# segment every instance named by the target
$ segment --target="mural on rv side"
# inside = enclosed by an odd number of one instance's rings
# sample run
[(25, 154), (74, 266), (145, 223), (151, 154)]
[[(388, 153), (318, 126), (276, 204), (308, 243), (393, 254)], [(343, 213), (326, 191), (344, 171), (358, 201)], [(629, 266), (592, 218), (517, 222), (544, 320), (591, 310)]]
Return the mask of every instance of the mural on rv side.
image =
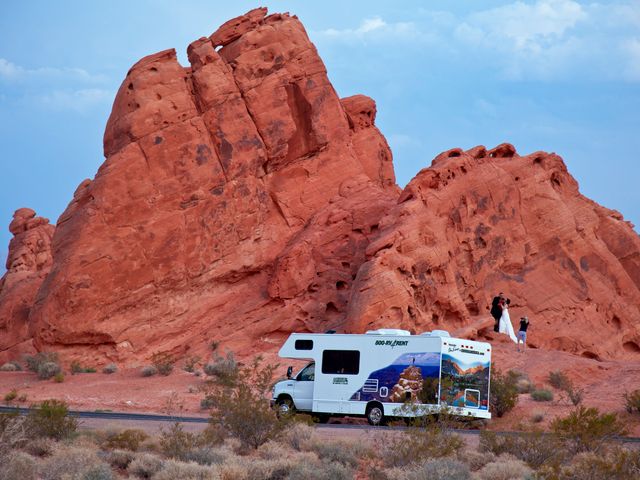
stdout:
[(443, 354), (442, 359), (441, 394), (441, 401), (450, 406), (457, 407), (478, 408), (488, 410), (488, 400), (490, 365), (489, 361), (479, 361), (467, 363), (460, 359), (448, 354)]
[(435, 395), (439, 376), (440, 358), (439, 353), (431, 352), (403, 353), (390, 365), (371, 373), (362, 387), (351, 396), (350, 400), (365, 401), (377, 400), (383, 402), (403, 403), (408, 400), (418, 400), (424, 403), (437, 403)]

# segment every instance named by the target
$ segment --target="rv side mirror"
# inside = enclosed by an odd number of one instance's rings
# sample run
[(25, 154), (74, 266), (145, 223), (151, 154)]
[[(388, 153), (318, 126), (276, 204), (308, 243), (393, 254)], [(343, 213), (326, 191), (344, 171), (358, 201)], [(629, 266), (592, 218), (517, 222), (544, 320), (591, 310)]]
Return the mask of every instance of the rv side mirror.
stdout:
[(289, 366), (287, 369), (287, 374), (286, 372), (287, 379), (289, 379), (291, 378), (293, 369), (292, 366)]

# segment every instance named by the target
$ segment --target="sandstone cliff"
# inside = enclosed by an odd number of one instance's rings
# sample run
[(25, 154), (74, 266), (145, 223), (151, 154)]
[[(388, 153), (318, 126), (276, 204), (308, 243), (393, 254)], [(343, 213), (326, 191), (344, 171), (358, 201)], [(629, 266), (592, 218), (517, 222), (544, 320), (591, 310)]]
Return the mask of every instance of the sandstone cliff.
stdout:
[[(228, 22), (208, 38), (199, 39), (188, 46), (189, 68), (180, 66), (172, 49), (143, 58), (129, 70), (116, 96), (104, 137), (105, 161), (93, 180), (83, 181), (54, 229), (44, 221), (36, 228), (16, 228), (9, 255), (11, 266), (0, 284), (0, 354), (6, 357), (32, 345), (95, 364), (113, 360), (133, 365), (160, 351), (176, 354), (204, 353), (213, 338), (242, 355), (275, 350), (290, 332), (336, 330), (354, 332), (380, 327), (400, 327), (419, 332), (438, 326), (476, 338), (491, 338), (487, 306), (493, 294), (504, 290), (512, 299), (512, 316), (530, 315), (533, 346), (563, 350), (594, 358), (640, 356), (640, 238), (620, 216), (582, 197), (559, 156), (542, 152), (520, 157), (511, 145), (444, 152), (401, 192), (395, 184), (391, 151), (375, 124), (375, 101), (361, 95), (340, 99), (327, 78), (326, 69), (298, 18), (284, 14), (267, 15), (266, 9), (257, 9)], [(19, 274), (11, 258), (32, 258), (27, 274)], [(18, 211), (15, 218), (34, 218)]]

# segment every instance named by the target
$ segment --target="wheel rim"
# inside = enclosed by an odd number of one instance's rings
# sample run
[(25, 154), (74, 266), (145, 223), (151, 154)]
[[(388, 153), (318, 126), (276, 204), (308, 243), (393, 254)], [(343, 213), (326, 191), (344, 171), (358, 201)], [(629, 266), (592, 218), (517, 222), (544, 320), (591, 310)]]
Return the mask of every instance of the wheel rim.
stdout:
[(375, 407), (370, 410), (369, 414), (369, 418), (373, 424), (379, 424), (382, 418), (382, 412), (379, 407)]
[(279, 411), (280, 415), (287, 415), (289, 412), (290, 414), (290, 408), (288, 403), (286, 402), (284, 402), (279, 404)]

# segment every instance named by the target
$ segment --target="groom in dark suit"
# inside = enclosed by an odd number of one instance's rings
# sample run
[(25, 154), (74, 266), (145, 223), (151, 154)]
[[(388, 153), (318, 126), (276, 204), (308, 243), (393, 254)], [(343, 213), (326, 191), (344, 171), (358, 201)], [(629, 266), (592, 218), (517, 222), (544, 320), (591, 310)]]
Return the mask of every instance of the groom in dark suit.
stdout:
[(494, 327), (494, 331), (497, 332), (499, 331), (499, 321), (502, 314), (502, 310), (499, 304), (504, 295), (502, 291), (497, 296), (493, 298), (490, 312), (495, 321)]

